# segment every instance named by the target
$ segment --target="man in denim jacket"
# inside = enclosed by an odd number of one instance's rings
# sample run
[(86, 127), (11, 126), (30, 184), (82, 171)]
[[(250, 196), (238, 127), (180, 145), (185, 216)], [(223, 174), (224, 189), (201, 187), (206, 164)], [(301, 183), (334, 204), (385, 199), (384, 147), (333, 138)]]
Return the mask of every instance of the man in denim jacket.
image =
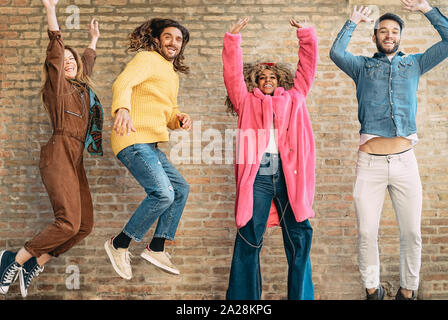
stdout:
[(376, 21), (372, 39), (376, 44), (378, 51), (373, 57), (355, 56), (345, 50), (358, 23), (370, 21), (371, 9), (362, 7), (359, 9), (355, 6), (351, 19), (347, 21), (338, 35), (330, 51), (330, 57), (334, 63), (355, 81), (357, 91), (358, 109), (358, 118), (361, 125), (356, 181), (353, 193), (358, 224), (358, 249), (360, 274), (366, 291), (367, 299), (384, 299), (384, 290), (379, 281), (379, 259), (377, 239), (380, 218), (386, 189), (388, 189), (396, 214), (400, 231), (400, 286), (395, 299), (415, 299), (415, 292), (418, 288), (421, 259), (421, 236), (420, 232), (422, 199), (422, 188), (416, 160), (412, 147), (418, 141), (416, 123), (417, 101), (416, 94), (420, 77), (448, 57), (448, 19), (436, 8), (432, 8), (426, 0), (401, 0), (406, 10), (422, 12), (438, 32), (442, 39), (423, 53), (408, 55), (398, 50), (404, 23), (397, 15), (386, 13)]

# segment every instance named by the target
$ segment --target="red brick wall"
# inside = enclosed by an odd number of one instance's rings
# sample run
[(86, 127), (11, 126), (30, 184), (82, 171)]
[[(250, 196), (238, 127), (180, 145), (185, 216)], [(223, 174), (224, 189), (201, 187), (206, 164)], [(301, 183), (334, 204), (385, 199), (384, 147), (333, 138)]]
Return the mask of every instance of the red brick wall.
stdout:
[[(223, 36), (230, 23), (247, 14), (252, 20), (243, 32), (244, 61), (277, 61), (289, 63), (293, 69), (297, 61), (297, 44), (294, 31), (288, 22), (288, 18), (305, 19), (317, 28), (319, 40), (319, 62), (316, 80), (307, 101), (315, 133), (317, 157), (315, 211), (317, 216), (311, 221), (314, 231), (311, 259), (317, 299), (359, 299), (364, 297), (357, 265), (357, 229), (352, 197), (358, 137), (357, 108), (354, 83), (331, 62), (328, 55), (332, 42), (355, 5), (366, 4), (377, 5), (381, 13), (392, 11), (403, 17), (407, 24), (403, 34), (402, 50), (408, 53), (421, 52), (440, 39), (423, 15), (402, 11), (399, 1), (267, 0), (174, 0), (170, 1), (118, 0), (61, 1), (58, 7), (59, 22), (66, 41), (80, 50), (88, 44), (87, 24), (94, 15), (100, 22), (101, 35), (97, 49), (98, 56), (93, 78), (97, 84), (97, 92), (105, 109), (104, 145), (105, 155), (101, 158), (84, 155), (95, 209), (95, 229), (87, 239), (63, 256), (50, 262), (41, 276), (31, 285), (29, 298), (37, 299), (224, 299), (226, 290), (235, 234), (233, 215), (234, 187), (233, 164), (185, 161), (176, 165), (191, 185), (191, 193), (175, 241), (166, 244), (181, 272), (179, 277), (169, 275), (148, 264), (138, 256), (153, 233), (153, 227), (142, 243), (132, 243), (134, 279), (127, 281), (119, 278), (112, 269), (103, 248), (105, 239), (119, 232), (144, 196), (144, 192), (112, 153), (109, 141), (112, 121), (110, 111), (112, 83), (131, 56), (125, 53), (127, 34), (146, 19), (157, 16), (173, 18), (182, 22), (191, 32), (191, 41), (186, 51), (186, 60), (191, 68), (191, 75), (181, 77), (179, 101), (182, 110), (190, 114), (203, 134), (208, 129), (217, 129), (222, 136), (223, 155), (225, 129), (235, 129), (237, 119), (225, 114), (221, 53)], [(47, 43), (45, 14), (40, 0), (0, 0), (0, 192), (0, 247), (15, 250), (53, 219), (53, 213), (38, 172), (39, 147), (49, 139), (50, 125), (39, 98), (42, 64)], [(415, 149), (419, 163), (424, 195), (422, 222), (423, 242), (420, 297), (426, 299), (448, 299), (448, 110), (446, 106), (448, 78), (448, 63), (444, 62), (421, 79), (418, 96), (419, 107), (417, 119), (420, 141)], [(287, 271), (280, 228), (267, 230), (262, 253), (263, 299), (285, 299)], [(387, 195), (379, 234), (382, 282), (391, 295), (398, 289), (399, 242), (398, 229), (390, 200)], [(372, 25), (356, 29), (349, 48), (355, 54), (372, 55), (376, 48), (370, 40)], [(76, 5), (80, 10), (81, 29), (68, 31), (65, 22), (71, 14), (65, 12), (67, 5)], [(79, 270), (80, 287), (71, 290), (73, 274), (65, 271), (73, 266)], [(191, 142), (190, 154), (197, 156), (192, 143), (201, 143), (191, 130), (189, 134)], [(7, 298), (20, 298), (19, 286), (12, 286)], [(431, 2), (448, 15), (448, 5), (440, 0)], [(162, 147), (170, 155), (169, 145)], [(210, 143), (203, 140), (202, 149)]]

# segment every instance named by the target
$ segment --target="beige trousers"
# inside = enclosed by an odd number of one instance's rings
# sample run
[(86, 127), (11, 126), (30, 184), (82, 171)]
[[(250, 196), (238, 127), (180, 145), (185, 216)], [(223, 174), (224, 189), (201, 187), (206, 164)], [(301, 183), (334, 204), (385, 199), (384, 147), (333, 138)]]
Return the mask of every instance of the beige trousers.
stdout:
[(362, 151), (358, 151), (357, 174), (354, 190), (354, 198), (358, 228), (358, 259), (360, 272), (364, 287), (369, 289), (378, 287), (380, 279), (380, 267), (378, 247), (378, 232), (381, 214), (386, 190), (388, 190), (395, 212), (400, 234), (400, 287), (410, 290), (418, 290), (419, 274), (421, 262), (421, 233), (422, 187), (414, 151), (412, 149), (400, 154), (383, 156), (371, 155)]

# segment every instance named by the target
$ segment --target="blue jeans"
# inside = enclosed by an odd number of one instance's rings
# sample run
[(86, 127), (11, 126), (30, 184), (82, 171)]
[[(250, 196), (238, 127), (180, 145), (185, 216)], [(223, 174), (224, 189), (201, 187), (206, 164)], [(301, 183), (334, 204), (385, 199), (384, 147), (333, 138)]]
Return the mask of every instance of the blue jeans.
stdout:
[(265, 153), (253, 185), (253, 217), (245, 226), (239, 229), (236, 237), (226, 299), (233, 300), (261, 300), (262, 288), (262, 280), (260, 268), (260, 254), (263, 237), (266, 227), (272, 200), (274, 200), (279, 216), (285, 250), (288, 263), (288, 299), (301, 300), (314, 300), (314, 288), (312, 280), (311, 264), (309, 256), (311, 245), (313, 230), (308, 220), (297, 222), (289, 204), (286, 186), (279, 155)]
[(148, 144), (135, 144), (128, 147), (119, 152), (117, 157), (128, 169), (134, 177), (145, 190), (147, 196), (141, 203), (124, 228), (123, 232), (136, 241), (141, 241), (149, 229), (158, 218), (157, 226), (154, 235), (156, 237), (173, 240), (189, 194), (189, 185), (176, 169), (169, 161), (164, 153), (158, 149), (156, 143)]

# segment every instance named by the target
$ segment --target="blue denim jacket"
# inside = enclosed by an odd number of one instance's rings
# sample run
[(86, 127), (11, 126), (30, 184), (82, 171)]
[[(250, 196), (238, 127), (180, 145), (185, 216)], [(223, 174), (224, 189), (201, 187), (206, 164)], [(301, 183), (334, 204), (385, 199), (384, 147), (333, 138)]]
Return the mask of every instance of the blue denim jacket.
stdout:
[(424, 53), (407, 55), (399, 51), (390, 62), (385, 54), (378, 52), (371, 57), (355, 56), (345, 50), (357, 25), (350, 20), (347, 21), (338, 35), (330, 51), (330, 57), (335, 64), (355, 81), (357, 90), (358, 110), (358, 119), (361, 124), (360, 134), (366, 133), (385, 137), (408, 136), (416, 132), (417, 92), (420, 76), (430, 70), (445, 59), (448, 55), (448, 19), (440, 13), (439, 8), (434, 8), (425, 14), (425, 15), (441, 36), (442, 40), (429, 48)]

